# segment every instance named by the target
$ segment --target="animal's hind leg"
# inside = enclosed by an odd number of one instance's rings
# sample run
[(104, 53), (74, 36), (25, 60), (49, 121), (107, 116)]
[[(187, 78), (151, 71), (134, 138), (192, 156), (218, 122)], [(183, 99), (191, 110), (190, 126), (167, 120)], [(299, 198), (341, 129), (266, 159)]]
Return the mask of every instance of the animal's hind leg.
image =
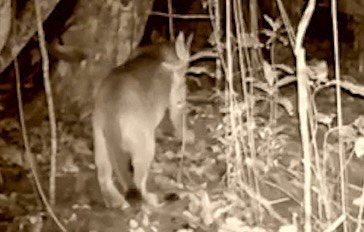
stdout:
[(129, 207), (129, 205), (122, 194), (119, 192), (114, 183), (112, 177), (113, 175), (112, 166), (109, 159), (107, 147), (105, 139), (101, 129), (94, 122), (94, 144), (95, 160), (95, 164), (97, 168), (97, 174), (98, 180), (104, 200), (106, 207), (111, 208), (120, 208), (124, 209)]
[[(144, 199), (150, 204), (154, 206), (160, 205), (159, 204), (157, 195), (152, 193), (148, 192), (147, 188), (147, 184), (148, 174), (150, 170), (150, 167), (153, 161), (155, 153), (155, 140), (154, 133), (146, 133), (139, 141), (139, 145), (134, 147), (133, 151), (132, 160), (134, 171), (134, 181), (137, 187), (140, 191)], [(141, 144), (142, 141), (145, 144)]]

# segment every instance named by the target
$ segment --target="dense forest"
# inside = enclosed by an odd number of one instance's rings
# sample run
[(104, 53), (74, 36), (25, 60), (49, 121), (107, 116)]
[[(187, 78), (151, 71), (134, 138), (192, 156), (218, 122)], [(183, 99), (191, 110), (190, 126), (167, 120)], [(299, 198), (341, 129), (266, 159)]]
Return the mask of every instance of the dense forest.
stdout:
[(230, 232), (271, 231), (290, 232), (332, 231), (363, 232), (364, 195), (363, 191), (364, 117), (364, 41), (363, 0), (278, 1), (256, 0), (153, 0), (0, 0), (0, 231), (109, 231), (147, 231), (176, 232), (209, 231)]

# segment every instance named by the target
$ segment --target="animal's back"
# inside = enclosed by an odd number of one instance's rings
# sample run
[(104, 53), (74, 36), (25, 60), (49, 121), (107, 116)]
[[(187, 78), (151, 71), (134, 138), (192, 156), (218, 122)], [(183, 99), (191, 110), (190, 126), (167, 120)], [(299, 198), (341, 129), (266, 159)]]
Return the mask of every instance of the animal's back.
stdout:
[(107, 116), (113, 115), (117, 116), (131, 114), (135, 117), (143, 117), (147, 116), (149, 121), (152, 117), (154, 112), (167, 107), (171, 88), (172, 81), (170, 73), (166, 72), (162, 66), (163, 59), (162, 48), (155, 46), (151, 47), (152, 51), (148, 51), (141, 53), (136, 57), (125, 64), (112, 70), (108, 77), (102, 82), (96, 97), (96, 108), (98, 108)]
[[(184, 98), (185, 92), (185, 84), (184, 75), (188, 67), (189, 49), (189, 41), (186, 46), (183, 34), (178, 37), (173, 47), (167, 44), (154, 46), (144, 49), (125, 64), (114, 69), (103, 81), (99, 87), (95, 97), (95, 105), (93, 118), (95, 153), (95, 163), (98, 170), (98, 178), (107, 207), (117, 207), (123, 204), (123, 198), (117, 190), (112, 180), (112, 173), (116, 174), (124, 190), (128, 190), (133, 182), (146, 200), (154, 205), (157, 201), (156, 196), (146, 190), (146, 182), (150, 165), (153, 160), (155, 152), (155, 129), (164, 117), (166, 110), (170, 109), (170, 117), (179, 137), (181, 137), (182, 129), (182, 111), (180, 105)], [(133, 178), (129, 170), (130, 159), (134, 170)]]

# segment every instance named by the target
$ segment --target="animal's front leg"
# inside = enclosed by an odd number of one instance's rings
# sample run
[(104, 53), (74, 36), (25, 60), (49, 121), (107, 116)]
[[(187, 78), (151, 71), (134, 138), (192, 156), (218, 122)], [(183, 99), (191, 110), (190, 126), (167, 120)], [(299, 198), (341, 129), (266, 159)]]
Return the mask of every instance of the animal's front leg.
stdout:
[(188, 129), (187, 128), (187, 122), (183, 122), (185, 108), (186, 108), (185, 104), (183, 100), (179, 101), (175, 100), (177, 101), (172, 101), (169, 107), (169, 110), (170, 118), (175, 130), (175, 136), (180, 140), (182, 140), (184, 135), (184, 137), (185, 141), (189, 143), (194, 143), (195, 139), (195, 135), (193, 131)]

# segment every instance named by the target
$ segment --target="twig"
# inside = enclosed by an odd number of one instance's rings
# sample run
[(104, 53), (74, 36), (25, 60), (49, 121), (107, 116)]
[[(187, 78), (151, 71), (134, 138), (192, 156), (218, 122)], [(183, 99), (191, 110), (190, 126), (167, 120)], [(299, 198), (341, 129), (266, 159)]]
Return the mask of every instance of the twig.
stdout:
[(168, 16), (169, 24), (168, 22), (169, 28), (170, 41), (174, 41), (175, 39), (174, 33), (173, 16), (173, 9), (172, 0), (167, 0), (168, 2)]
[(325, 232), (330, 232), (337, 231), (338, 227), (344, 222), (346, 221), (346, 216), (342, 214), (343, 215), (339, 216), (331, 225), (330, 224), (328, 228), (323, 231)]
[(308, 81), (307, 68), (305, 58), (305, 50), (303, 47), (303, 41), (306, 31), (314, 10), (316, 1), (314, 0), (310, 0), (305, 11), (303, 16), (299, 24), (296, 38), (296, 42), (294, 51), (297, 61), (296, 60), (297, 72), (297, 78), (298, 100), (299, 110), (300, 130), (303, 149), (304, 157), (304, 196), (305, 218), (305, 232), (311, 232), (312, 230), (311, 220), (312, 212), (311, 185), (312, 181), (311, 162), (311, 154), (310, 137), (309, 128), (308, 113), (310, 112), (309, 107), (309, 99), (308, 94), (309, 88)]
[(210, 19), (210, 17), (209, 15), (201, 14), (181, 15), (183, 14), (172, 14), (161, 12), (151, 12), (151, 14), (150, 15), (166, 17), (171, 17), (177, 19)]
[(293, 194), (282, 187), (268, 180), (266, 180), (262, 179), (264, 180), (260, 180), (264, 183), (278, 190), (296, 203), (296, 204), (301, 205), (301, 201), (294, 196)]
[(25, 123), (23, 104), (21, 91), (20, 78), (19, 69), (17, 59), (15, 59), (14, 62), (15, 70), (16, 84), (16, 88), (18, 103), (19, 116), (20, 120), (21, 130), (23, 140), (25, 149), (25, 157), (29, 164), (36, 188), (40, 196), (42, 201), (45, 206), (48, 213), (62, 232), (67, 232), (66, 228), (65, 228), (57, 217), (48, 201), (40, 183), (38, 171), (36, 162), (34, 156), (31, 152), (29, 141), (27, 135), (27, 129)]
[[(246, 113), (245, 111), (246, 123), (248, 125), (254, 125), (254, 119), (253, 115), (254, 109), (254, 104), (252, 100), (253, 92), (253, 84), (249, 87), (247, 75), (248, 77), (253, 71), (252, 65), (252, 61), (250, 57), (248, 49), (241, 44), (247, 41), (247, 31), (244, 24), (243, 12), (238, 9), (243, 9), (241, 0), (234, 0), (235, 6), (234, 5), (235, 12), (235, 22), (236, 26), (238, 61), (240, 70), (239, 74), (242, 88), (242, 93), (247, 104)], [(243, 156), (242, 159), (245, 160), (250, 156), (255, 161), (257, 152), (256, 149), (254, 130), (253, 127), (249, 126), (245, 127), (243, 121), (243, 117), (238, 117), (239, 123), (241, 128), (246, 128), (247, 132), (247, 142), (244, 133), (239, 133), (240, 139), (242, 143)], [(247, 182), (252, 182), (253, 177), (256, 184), (256, 176), (252, 177), (253, 173), (251, 169), (247, 169), (247, 175), (246, 172), (242, 172), (242, 178)]]
[(250, 187), (245, 184), (241, 182), (240, 183), (239, 187), (242, 188), (245, 193), (248, 194), (249, 197), (256, 201), (266, 209), (269, 213), (269, 215), (270, 215), (281, 223), (284, 224), (288, 224), (288, 221), (277, 213), (277, 211), (272, 207), (270, 202), (266, 199), (260, 195), (257, 195)]
[[(360, 85), (349, 81), (340, 81), (340, 88), (350, 92), (351, 94), (358, 95), (362, 97), (364, 97), (364, 85)], [(329, 87), (336, 86), (338, 82), (336, 81), (338, 80), (331, 80), (325, 83), (326, 84), (321, 85), (314, 89), (313, 94), (315, 98), (317, 94), (318, 94), (318, 92), (324, 89)]]
[[(229, 114), (230, 128), (233, 139), (235, 155), (236, 159), (241, 159), (241, 154), (240, 143), (239, 143), (237, 134), (236, 115), (234, 112), (235, 101), (233, 85), (233, 64), (232, 41), (232, 27), (231, 8), (232, 8), (230, 0), (225, 2), (226, 17), (225, 21), (226, 29), (226, 40), (225, 44), (226, 52), (227, 67), (226, 72), (226, 78), (228, 82), (227, 97), (228, 104), (229, 108)], [(237, 180), (236, 175), (232, 175), (230, 172), (233, 170), (237, 172), (236, 166), (232, 164), (241, 164), (241, 160), (234, 160), (233, 152), (228, 152), (226, 155), (227, 168), (228, 172), (228, 187), (234, 186)]]
[(191, 62), (204, 58), (216, 58), (214, 59), (218, 58), (218, 55), (216, 51), (209, 49), (205, 49), (207, 50), (203, 50), (198, 52), (194, 54), (190, 57), (190, 62)]
[(295, 44), (294, 30), (293, 29), (287, 13), (283, 4), (282, 0), (276, 0), (277, 4), (278, 4), (278, 8), (280, 12), (283, 22), (283, 23), (285, 26), (290, 43), (290, 44), (293, 50), (295, 46)]
[(56, 163), (57, 143), (57, 139), (56, 122), (51, 88), (49, 78), (49, 63), (48, 54), (46, 48), (45, 37), (42, 25), (40, 5), (38, 0), (34, 0), (34, 4), (36, 13), (36, 17), (39, 43), (42, 59), (42, 64), (44, 84), (48, 109), (48, 114), (50, 123), (51, 141), (51, 154), (50, 177), (50, 185), (49, 189), (50, 201), (51, 205), (55, 204), (56, 180)]
[[(342, 110), (341, 89), (340, 66), (339, 50), (338, 39), (338, 34), (337, 11), (337, 0), (332, 0), (331, 3), (332, 25), (333, 27), (334, 52), (335, 72), (335, 78), (337, 82), (336, 89), (336, 100), (338, 127), (339, 131), (339, 135), (341, 135), (342, 127), (343, 127)], [(340, 175), (341, 182), (340, 183), (341, 194), (341, 198), (342, 214), (346, 216), (346, 194), (345, 175), (346, 173), (344, 167), (343, 141), (342, 136), (338, 136), (339, 150)], [(344, 232), (349, 231), (346, 219), (343, 223)]]
[(208, 8), (211, 25), (211, 26), (213, 30), (212, 34), (214, 38), (216, 45), (215, 45), (219, 59), (216, 59), (216, 77), (219, 82), (223, 81), (222, 80), (222, 76), (221, 69), (223, 69), (225, 73), (226, 71), (226, 63), (225, 63), (223, 46), (224, 46), (221, 41), (221, 34), (222, 36), (221, 28), (222, 28), (221, 24), (221, 20), (219, 2), (216, 0), (207, 0), (209, 1)]

